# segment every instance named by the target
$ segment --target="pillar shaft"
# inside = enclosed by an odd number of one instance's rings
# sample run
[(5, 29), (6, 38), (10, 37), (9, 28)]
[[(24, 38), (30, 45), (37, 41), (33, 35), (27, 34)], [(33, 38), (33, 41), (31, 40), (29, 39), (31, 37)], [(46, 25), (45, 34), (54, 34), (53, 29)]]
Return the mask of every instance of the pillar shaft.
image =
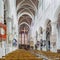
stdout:
[[(57, 50), (56, 46), (57, 38), (57, 26), (56, 22), (52, 22), (51, 24), (52, 28), (52, 30), (50, 38), (51, 49), (52, 53), (53, 51), (56, 52)], [(58, 45), (58, 44), (57, 43), (57, 45)]]

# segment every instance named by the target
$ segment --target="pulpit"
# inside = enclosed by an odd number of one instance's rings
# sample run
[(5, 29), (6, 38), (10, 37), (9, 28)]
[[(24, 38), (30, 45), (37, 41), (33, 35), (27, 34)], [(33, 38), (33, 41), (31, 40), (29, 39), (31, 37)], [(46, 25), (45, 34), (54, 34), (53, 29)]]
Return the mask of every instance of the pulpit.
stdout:
[(5, 40), (6, 40), (7, 36), (6, 35), (6, 29), (7, 31), (6, 25), (5, 25), (1, 23), (0, 24), (0, 41)]

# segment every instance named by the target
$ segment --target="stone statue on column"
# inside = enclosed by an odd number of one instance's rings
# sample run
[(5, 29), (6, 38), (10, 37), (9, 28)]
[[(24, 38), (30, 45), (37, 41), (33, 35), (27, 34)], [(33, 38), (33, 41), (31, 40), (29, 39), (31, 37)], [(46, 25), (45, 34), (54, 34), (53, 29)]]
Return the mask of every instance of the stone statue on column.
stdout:
[(49, 20), (47, 24), (46, 33), (46, 46), (47, 50), (51, 51), (50, 50), (50, 42), (51, 30), (51, 21)]

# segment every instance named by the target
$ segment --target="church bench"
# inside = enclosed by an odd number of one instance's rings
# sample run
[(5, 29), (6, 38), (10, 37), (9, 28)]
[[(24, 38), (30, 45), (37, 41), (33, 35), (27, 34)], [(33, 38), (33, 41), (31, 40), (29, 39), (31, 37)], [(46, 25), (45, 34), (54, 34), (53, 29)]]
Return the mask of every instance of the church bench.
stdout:
[(33, 57), (23, 57), (19, 58), (7, 58), (4, 60), (43, 60), (39, 58), (40, 59)]
[(13, 51), (13, 52), (8, 54), (4, 57), (6, 57), (6, 60), (43, 60), (39, 58), (38, 58), (30, 53), (29, 51), (23, 50), (15, 50), (17, 51)]
[(34, 53), (36, 53), (47, 57), (53, 60), (54, 59), (60, 59), (60, 53), (56, 53), (48, 51), (44, 51), (34, 50)]
[(0, 60), (5, 60), (5, 58), (0, 58)]

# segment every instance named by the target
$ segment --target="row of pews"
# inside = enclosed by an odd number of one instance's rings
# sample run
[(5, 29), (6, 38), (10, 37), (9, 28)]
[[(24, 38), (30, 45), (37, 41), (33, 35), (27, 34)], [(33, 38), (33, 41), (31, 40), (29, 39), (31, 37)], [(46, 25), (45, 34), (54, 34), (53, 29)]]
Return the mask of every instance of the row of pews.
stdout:
[[(23, 49), (20, 49), (15, 51), (11, 53), (10, 53), (5, 56), (5, 60), (44, 60), (39, 58), (38, 58), (34, 55), (32, 54), (28, 51)], [(3, 59), (2, 58), (2, 60), (3, 60)]]
[(57, 53), (48, 51), (44, 51), (34, 50), (34, 53), (39, 54), (48, 58), (48, 59), (55, 60), (60, 60), (60, 53)]

